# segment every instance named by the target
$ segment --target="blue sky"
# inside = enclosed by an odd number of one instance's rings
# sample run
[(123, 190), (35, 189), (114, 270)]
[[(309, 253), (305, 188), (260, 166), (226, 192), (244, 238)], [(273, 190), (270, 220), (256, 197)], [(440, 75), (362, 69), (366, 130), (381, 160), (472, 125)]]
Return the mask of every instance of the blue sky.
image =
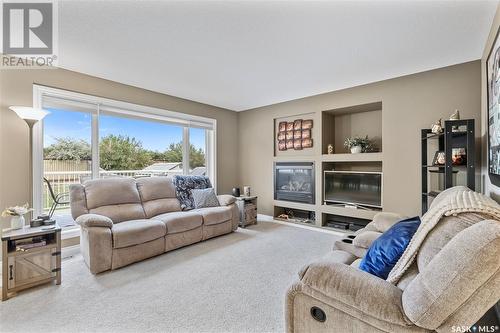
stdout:
[[(150, 150), (165, 151), (170, 143), (182, 142), (182, 127), (169, 125), (161, 123), (149, 121), (120, 117), (101, 115), (99, 123), (100, 127), (99, 134), (100, 138), (104, 137), (111, 134), (133, 137), (142, 142), (143, 147)], [(55, 109), (47, 109), (51, 113), (44, 118), (44, 147), (50, 146), (59, 137), (69, 137), (77, 139), (82, 139), (90, 143), (91, 133), (91, 118), (90, 114), (79, 112), (67, 111)], [(195, 147), (205, 149), (205, 129), (190, 128), (190, 141)]]

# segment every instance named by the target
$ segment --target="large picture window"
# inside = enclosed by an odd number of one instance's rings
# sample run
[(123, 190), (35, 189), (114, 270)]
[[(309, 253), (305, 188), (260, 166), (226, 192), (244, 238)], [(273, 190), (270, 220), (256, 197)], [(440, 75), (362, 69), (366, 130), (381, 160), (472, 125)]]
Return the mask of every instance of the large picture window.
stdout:
[[(34, 90), (34, 106), (43, 108), (50, 112), (43, 121), (35, 125), (34, 132), (34, 178), (34, 207), (37, 214), (48, 213), (54, 210), (54, 217), (63, 227), (74, 225), (69, 208), (69, 185), (83, 182), (91, 179), (115, 177), (134, 177), (170, 176), (180, 174), (207, 175), (215, 186), (215, 149), (214, 145), (215, 129), (215, 120), (208, 118), (187, 115), (180, 113), (137, 105), (35, 85)], [(54, 205), (54, 199), (60, 203)]]

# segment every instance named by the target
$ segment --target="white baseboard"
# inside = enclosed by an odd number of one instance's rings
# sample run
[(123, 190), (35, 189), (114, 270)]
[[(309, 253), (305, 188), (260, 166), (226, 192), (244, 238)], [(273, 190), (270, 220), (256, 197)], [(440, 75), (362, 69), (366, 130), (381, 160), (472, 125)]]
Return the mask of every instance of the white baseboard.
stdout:
[(287, 222), (274, 219), (272, 216), (261, 214), (257, 214), (257, 217), (258, 221), (271, 222), (272, 222), (289, 226), (306, 229), (319, 232), (326, 233), (338, 236), (345, 237), (346, 233), (340, 231), (330, 230), (325, 229), (320, 227), (309, 226), (301, 224), (291, 222)]

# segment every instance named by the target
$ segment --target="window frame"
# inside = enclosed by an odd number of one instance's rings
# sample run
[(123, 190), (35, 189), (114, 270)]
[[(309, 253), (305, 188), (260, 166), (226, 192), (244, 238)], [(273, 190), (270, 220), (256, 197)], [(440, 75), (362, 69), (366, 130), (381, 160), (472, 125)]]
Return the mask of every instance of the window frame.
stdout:
[[(217, 120), (212, 118), (204, 117), (153, 107), (75, 92), (62, 89), (33, 84), (33, 108), (43, 108), (44, 99), (47, 98), (79, 103), (95, 104), (96, 110), (91, 112), (91, 140), (92, 162), (92, 177), (94, 178), (99, 175), (99, 116), (101, 112), (112, 113), (118, 116), (131, 116), (143, 119), (151, 120), (182, 127), (183, 131), (183, 173), (187, 174), (189, 170), (189, 127), (205, 128), (206, 144), (205, 160), (208, 176), (217, 192), (217, 158), (216, 144)], [(43, 120), (36, 123), (33, 128), (32, 157), (33, 164), (32, 173), (34, 180), (43, 179)], [(35, 215), (41, 214), (43, 209), (43, 181), (33, 181), (33, 196), (32, 200)]]

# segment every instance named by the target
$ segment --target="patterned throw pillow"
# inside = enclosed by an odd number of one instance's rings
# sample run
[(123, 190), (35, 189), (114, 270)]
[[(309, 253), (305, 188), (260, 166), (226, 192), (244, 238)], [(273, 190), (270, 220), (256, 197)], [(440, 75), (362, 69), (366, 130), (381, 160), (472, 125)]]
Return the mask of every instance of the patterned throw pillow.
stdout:
[(191, 191), (192, 197), (193, 197), (194, 205), (195, 208), (214, 207), (220, 206), (220, 204), (213, 188), (208, 188), (206, 189), (195, 189)]
[(194, 205), (193, 198), (191, 194), (191, 190), (196, 189), (202, 189), (211, 188), (212, 186), (208, 177), (202, 176), (192, 176), (176, 175), (173, 179), (173, 183), (176, 189), (176, 194), (177, 198), (180, 202), (181, 208), (183, 210), (187, 210), (194, 209)]

